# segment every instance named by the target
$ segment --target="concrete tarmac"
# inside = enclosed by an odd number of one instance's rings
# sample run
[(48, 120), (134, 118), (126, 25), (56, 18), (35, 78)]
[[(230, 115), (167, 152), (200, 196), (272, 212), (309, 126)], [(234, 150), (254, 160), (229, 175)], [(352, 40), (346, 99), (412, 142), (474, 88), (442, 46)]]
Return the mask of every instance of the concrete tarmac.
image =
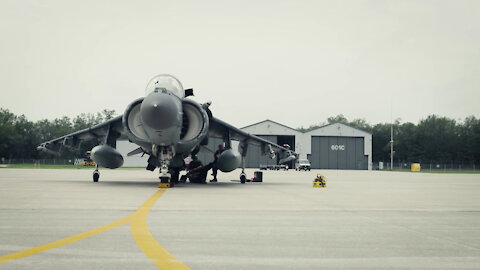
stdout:
[[(159, 190), (156, 186), (158, 174), (138, 169), (101, 170), (100, 183), (92, 183), (92, 170), (16, 169), (1, 168), (0, 173), (0, 269), (158, 269), (157, 261), (150, 259), (141, 246), (143, 239), (133, 237), (137, 230), (150, 232), (150, 237), (185, 266), (194, 269), (480, 269), (480, 174), (441, 174), (321, 170), (328, 180), (326, 189), (311, 187), (316, 172), (276, 171), (263, 171), (264, 183), (247, 183), (243, 185), (238, 182), (239, 171), (219, 175), (219, 183), (179, 185), (162, 193), (151, 209), (140, 206)], [(64, 245), (56, 245), (45, 251), (32, 250), (29, 254), (1, 263), (7, 255), (40, 246), (83, 233), (129, 216), (140, 208), (148, 212), (145, 227), (134, 228), (132, 220)], [(162, 269), (186, 269), (173, 265)], [(253, 176), (253, 170), (247, 170), (249, 178)]]

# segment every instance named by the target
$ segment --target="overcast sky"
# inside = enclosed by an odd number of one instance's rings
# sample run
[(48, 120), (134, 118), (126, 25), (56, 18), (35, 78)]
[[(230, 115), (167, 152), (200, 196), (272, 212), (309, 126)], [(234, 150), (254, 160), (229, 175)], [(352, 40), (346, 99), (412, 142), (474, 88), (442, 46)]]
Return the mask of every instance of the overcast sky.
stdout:
[(114, 109), (120, 115), (132, 100), (142, 96), (148, 80), (156, 74), (168, 73), (177, 77), (186, 88), (194, 88), (197, 102), (213, 101), (211, 108), (215, 116), (239, 127), (270, 119), (295, 128), (323, 122), (330, 116), (343, 114), (350, 120), (361, 117), (371, 123), (389, 122), (392, 117), (416, 123), (432, 113), (461, 120), (470, 115), (480, 116), (480, 1), (236, 1), (46, 1), (0, 0), (0, 106), (18, 114), (25, 114), (30, 120), (51, 119), (65, 115), (72, 117), (84, 112), (95, 113), (105, 108)]

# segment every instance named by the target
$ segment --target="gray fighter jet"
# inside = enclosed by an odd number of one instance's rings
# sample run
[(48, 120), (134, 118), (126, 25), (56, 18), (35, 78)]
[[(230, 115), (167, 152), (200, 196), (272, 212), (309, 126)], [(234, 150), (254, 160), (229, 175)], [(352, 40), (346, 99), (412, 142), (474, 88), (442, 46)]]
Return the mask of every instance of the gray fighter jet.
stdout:
[[(240, 176), (241, 183), (245, 183), (246, 179), (245, 168), (245, 157), (247, 153), (248, 145), (260, 145), (264, 155), (269, 155), (273, 160), (279, 153), (282, 164), (288, 162), (296, 158), (296, 154), (288, 148), (276, 144), (245, 132), (213, 116), (209, 108), (210, 103), (200, 104), (188, 97), (193, 95), (193, 89), (185, 90), (179, 80), (170, 75), (164, 74), (152, 78), (146, 87), (146, 96), (135, 100), (127, 106), (124, 114), (102, 123), (89, 128), (42, 143), (37, 149), (52, 154), (57, 154), (62, 146), (73, 148), (78, 146), (83, 141), (98, 138), (102, 143), (92, 149), (91, 156), (96, 165), (92, 180), (97, 183), (99, 176), (98, 165), (107, 168), (114, 169), (123, 165), (123, 157), (116, 149), (116, 141), (125, 137), (140, 147), (129, 153), (131, 155), (143, 153), (149, 155), (147, 169), (152, 171), (159, 166), (160, 174), (159, 178), (161, 183), (178, 182), (179, 172), (185, 168), (184, 159), (191, 154), (198, 152), (199, 148), (207, 144), (209, 137), (223, 139), (226, 149), (218, 156), (217, 167), (221, 172), (231, 172), (241, 165), (242, 169)], [(239, 152), (233, 151), (231, 140), (239, 141)]]

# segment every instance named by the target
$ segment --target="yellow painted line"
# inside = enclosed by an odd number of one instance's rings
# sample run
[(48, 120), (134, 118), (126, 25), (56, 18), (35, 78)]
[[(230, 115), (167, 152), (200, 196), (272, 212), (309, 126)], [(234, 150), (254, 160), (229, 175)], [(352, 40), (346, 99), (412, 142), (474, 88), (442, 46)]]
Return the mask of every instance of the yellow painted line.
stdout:
[(159, 269), (180, 270), (191, 269), (179, 261), (157, 242), (149, 230), (147, 224), (146, 219), (149, 212), (157, 200), (163, 193), (167, 189), (161, 189), (151, 197), (131, 216), (130, 225), (131, 233), (137, 244), (146, 256), (152, 260)]
[(68, 237), (49, 243), (29, 249), (14, 253), (13, 253), (0, 257), (0, 264), (10, 261), (33, 255), (42, 252), (65, 245), (96, 235), (125, 224), (129, 221), (131, 215), (116, 221), (94, 229), (72, 236)]
[(5, 255), (0, 257), (0, 264), (13, 260), (19, 259), (72, 243), (104, 232), (127, 223), (130, 222), (130, 227), (131, 233), (137, 244), (147, 257), (153, 260), (153, 261), (157, 267), (163, 270), (191, 269), (179, 261), (159, 244), (154, 238), (147, 226), (146, 219), (149, 212), (160, 196), (164, 193), (166, 189), (160, 189), (138, 208), (136, 212), (126, 217), (105, 225), (82, 233), (29, 249)]

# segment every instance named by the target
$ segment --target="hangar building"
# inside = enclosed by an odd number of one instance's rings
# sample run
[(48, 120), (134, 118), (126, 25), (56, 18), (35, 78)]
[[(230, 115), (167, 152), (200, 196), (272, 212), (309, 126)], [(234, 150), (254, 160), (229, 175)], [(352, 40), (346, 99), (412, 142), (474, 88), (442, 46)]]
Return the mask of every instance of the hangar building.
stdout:
[[(298, 153), (301, 159), (308, 158), (311, 163), (313, 169), (341, 169), (372, 170), (372, 135), (365, 131), (340, 123), (336, 123), (323, 126), (311, 131), (303, 133), (297, 130), (270, 120), (266, 120), (241, 128), (245, 131), (263, 138), (267, 139), (280, 145), (289, 144), (294, 151)], [(249, 147), (247, 158), (247, 167), (259, 167), (260, 164), (272, 164), (276, 162), (271, 160), (267, 163), (259, 155), (260, 151), (259, 147)]]
[[(372, 170), (372, 135), (365, 131), (340, 123), (330, 124), (305, 133), (299, 131), (271, 120), (266, 120), (242, 128), (242, 130), (273, 142), (280, 145), (288, 144), (297, 153), (301, 159), (309, 159), (313, 169), (341, 169)], [(117, 148), (124, 157), (125, 161), (124, 166), (146, 166), (148, 157), (146, 154), (143, 158), (139, 155), (127, 157), (127, 153), (139, 147), (127, 141), (117, 141)], [(246, 168), (259, 168), (260, 165), (272, 165), (277, 164), (277, 160), (273, 160), (262, 154), (260, 147), (249, 145), (246, 160)], [(210, 138), (208, 145), (202, 149), (198, 155), (199, 158), (205, 165), (213, 160), (213, 153), (222, 142), (222, 140), (214, 138)], [(238, 143), (232, 143), (232, 148), (237, 150)], [(294, 168), (293, 161), (289, 164), (289, 168)]]

